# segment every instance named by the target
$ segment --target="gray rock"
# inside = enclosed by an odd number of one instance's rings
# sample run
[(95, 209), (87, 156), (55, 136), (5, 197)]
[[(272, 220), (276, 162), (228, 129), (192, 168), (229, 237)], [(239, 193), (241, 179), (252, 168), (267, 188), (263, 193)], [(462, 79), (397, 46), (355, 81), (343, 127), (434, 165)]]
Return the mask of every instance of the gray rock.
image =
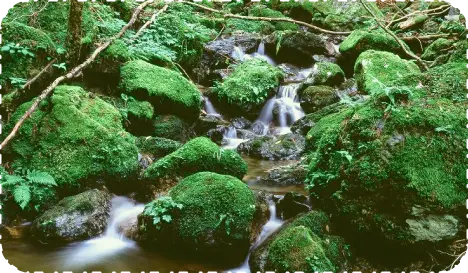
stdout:
[(429, 215), (429, 216), (418, 218), (420, 219), (407, 219), (406, 222), (409, 226), (410, 233), (414, 236), (416, 241), (421, 241), (438, 242), (444, 240), (453, 239), (459, 230), (458, 220), (454, 217), (450, 215)]
[(255, 138), (248, 141), (240, 144), (237, 149), (241, 153), (246, 154), (258, 158), (272, 160), (287, 160), (298, 159), (304, 151), (305, 145), (305, 139), (303, 136), (296, 134), (285, 134), (287, 135), (274, 136), (268, 135)]

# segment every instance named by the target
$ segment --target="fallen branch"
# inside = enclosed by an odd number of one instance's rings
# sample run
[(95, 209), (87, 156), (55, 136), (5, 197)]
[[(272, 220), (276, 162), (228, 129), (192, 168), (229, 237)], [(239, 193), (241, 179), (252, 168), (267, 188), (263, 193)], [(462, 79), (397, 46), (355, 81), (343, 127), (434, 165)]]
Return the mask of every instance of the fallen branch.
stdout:
[(167, 4), (164, 6), (158, 11), (154, 13), (150, 20), (145, 23), (137, 32), (132, 38), (132, 40), (133, 40), (140, 36), (143, 31), (156, 20), (156, 18), (168, 8), (168, 4)]
[(22, 88), (23, 90), (27, 88), (31, 85), (44, 73), (57, 61), (57, 59), (53, 59), (52, 61), (48, 63), (44, 69), (43, 69), (35, 76), (26, 83)]
[(318, 27), (308, 23), (294, 20), (289, 18), (280, 18), (262, 17), (246, 16), (231, 14), (227, 13), (198, 4), (186, 1), (179, 1), (186, 4), (187, 4), (209, 11), (220, 14), (222, 14), (224, 18), (235, 18), (239, 19), (259, 21), (278, 22), (286, 22), (293, 23), (299, 25), (304, 26), (316, 32), (318, 32), (333, 35), (348, 35), (352, 32), (337, 32), (324, 29)]
[[(438, 15), (448, 11), (451, 7), (450, 5), (445, 5), (432, 9), (421, 11), (416, 11), (412, 13), (406, 15), (397, 19), (395, 19), (391, 21), (387, 24), (387, 27), (389, 27), (394, 24), (402, 21), (416, 15), (420, 15), (428, 13), (428, 16), (433, 15)], [(436, 12), (441, 11), (439, 10), (443, 10), (439, 13), (429, 14), (432, 12)]]
[(422, 67), (424, 71), (426, 71), (430, 68), (424, 63), (424, 61), (414, 54), (407, 49), (398, 36), (397, 36), (383, 24), (379, 21), (377, 17), (367, 5), (368, 4), (365, 4), (363, 0), (360, 0), (360, 2), (363, 6), (368, 12), (370, 14), (374, 17), (377, 23), (381, 28), (395, 39), (395, 40), (400, 46), (405, 53), (410, 57), (416, 60), (417, 63)]
[(145, 7), (153, 1), (149, 0), (137, 6), (129, 22), (121, 29), (119, 33), (112, 37), (103, 44), (98, 47), (92, 54), (92, 55), (82, 63), (74, 68), (68, 73), (54, 80), (41, 94), (34, 102), (30, 108), (26, 112), (18, 121), (15, 125), (13, 129), (7, 137), (3, 141), (0, 145), (0, 149), (6, 146), (9, 142), (15, 135), (26, 119), (28, 119), (31, 115), (37, 108), (41, 101), (48, 97), (52, 92), (59, 84), (65, 80), (74, 78), (77, 75), (85, 68), (91, 64), (95, 60), (99, 54), (109, 47), (113, 42), (123, 36), (126, 31), (136, 22), (138, 16)]
[(434, 35), (418, 36), (400, 37), (401, 40), (406, 41), (419, 40), (423, 41), (434, 40), (441, 38), (447, 38), (456, 37), (456, 35), (444, 34), (432, 34)]

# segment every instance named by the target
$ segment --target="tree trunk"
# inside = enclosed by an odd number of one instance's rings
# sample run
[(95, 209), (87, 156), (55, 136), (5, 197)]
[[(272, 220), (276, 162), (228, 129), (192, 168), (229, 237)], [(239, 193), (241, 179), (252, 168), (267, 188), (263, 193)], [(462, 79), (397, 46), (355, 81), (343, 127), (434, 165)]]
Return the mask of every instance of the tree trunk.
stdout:
[(79, 63), (81, 50), (82, 28), (82, 14), (84, 2), (78, 2), (78, 0), (70, 0), (69, 16), (68, 21), (68, 31), (66, 44), (69, 61), (71, 66), (74, 66)]

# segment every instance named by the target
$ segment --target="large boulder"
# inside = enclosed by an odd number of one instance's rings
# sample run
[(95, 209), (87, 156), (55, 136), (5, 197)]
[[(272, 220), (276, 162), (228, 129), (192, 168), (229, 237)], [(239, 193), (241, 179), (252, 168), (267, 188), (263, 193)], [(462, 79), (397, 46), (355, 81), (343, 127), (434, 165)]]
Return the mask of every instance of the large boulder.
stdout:
[(163, 157), (175, 151), (184, 145), (180, 142), (169, 139), (162, 138), (158, 137), (147, 137), (141, 137), (137, 138), (136, 143), (140, 154), (150, 156), (152, 160), (158, 159)]
[(234, 72), (223, 82), (213, 89), (213, 95), (228, 113), (240, 115), (241, 114), (250, 117), (256, 118), (261, 109), (268, 97), (274, 94), (283, 77), (282, 72), (265, 61), (260, 59), (254, 58), (236, 66)]
[(305, 145), (305, 141), (303, 136), (295, 134), (284, 134), (286, 135), (274, 136), (269, 135), (257, 137), (248, 141), (244, 142), (239, 145), (237, 149), (240, 153), (248, 155), (254, 157), (262, 159), (273, 160), (287, 160), (298, 159), (304, 151)]
[(392, 82), (406, 78), (410, 75), (419, 75), (421, 72), (417, 65), (413, 62), (401, 59), (399, 56), (388, 52), (370, 50), (361, 54), (357, 60), (355, 66), (355, 77), (360, 91), (366, 94), (374, 95), (373, 94), (385, 93), (388, 88), (392, 86)]
[(201, 110), (201, 95), (198, 89), (190, 82), (178, 73), (162, 67), (156, 66), (140, 60), (127, 62), (121, 69), (121, 78), (120, 85), (126, 94), (131, 95), (140, 100), (149, 101), (153, 105), (155, 110), (159, 113), (166, 113), (188, 118), (198, 115)]
[[(15, 159), (13, 163), (14, 168), (18, 167), (44, 171), (53, 176), (59, 186), (75, 187), (82, 186), (86, 183), (96, 183), (97, 178), (110, 182), (123, 181), (136, 174), (138, 168), (137, 149), (135, 142), (135, 138), (124, 130), (122, 124), (122, 117), (118, 110), (112, 105), (76, 86), (60, 86), (55, 89), (50, 99), (41, 103), (38, 109), (24, 123), (11, 143), (10, 149)], [(10, 131), (13, 125), (27, 110), (33, 102), (22, 104), (13, 115), (5, 131)], [(124, 182), (119, 186), (126, 186)]]
[(256, 222), (257, 215), (262, 209), (262, 205), (258, 203), (255, 195), (246, 184), (234, 177), (207, 172), (202, 172), (187, 177), (181, 181), (169, 192), (169, 196), (158, 199), (146, 205), (144, 212), (139, 217), (139, 223), (142, 243), (150, 247), (185, 253), (189, 253), (203, 259), (220, 259), (241, 261), (248, 252), (250, 244), (254, 241), (260, 230), (261, 223)]
[(333, 215), (338, 224), (346, 227), (346, 233), (360, 244), (366, 242), (366, 247), (385, 246), (386, 255), (401, 254), (406, 251), (416, 253), (424, 252), (428, 246), (443, 245), (464, 237), (465, 204), (468, 195), (465, 189), (464, 179), (460, 174), (464, 172), (467, 159), (459, 159), (459, 152), (468, 136), (464, 128), (467, 120), (458, 114), (466, 110), (466, 102), (453, 99), (454, 95), (463, 93), (466, 70), (453, 77), (434, 69), (424, 74), (425, 80), (420, 89), (408, 89), (415, 94), (409, 98), (396, 96), (391, 99), (385, 93), (354, 109), (345, 109), (337, 113), (323, 117), (312, 127), (307, 136), (309, 151), (314, 153), (309, 168), (307, 182), (313, 197), (317, 197), (315, 204)]
[(30, 236), (36, 241), (47, 244), (56, 244), (67, 243), (75, 241), (88, 239), (97, 236), (103, 232), (106, 228), (111, 206), (111, 196), (106, 192), (94, 189), (63, 199), (56, 205), (47, 211), (32, 223), (30, 232)]
[(342, 238), (330, 235), (328, 232), (330, 230), (327, 216), (322, 212), (316, 211), (312, 211), (298, 217), (288, 222), (278, 231), (272, 235), (252, 252), (249, 261), (249, 265), (252, 272), (263, 272), (267, 271), (280, 272), (291, 272), (298, 271), (311, 273), (328, 271), (333, 272), (340, 272), (346, 268), (349, 253)]
[(221, 80), (216, 71), (228, 68), (229, 64), (231, 61), (232, 55), (236, 47), (240, 50), (248, 54), (256, 52), (261, 38), (258, 34), (252, 34), (239, 34), (228, 37), (229, 38), (220, 39), (207, 43), (204, 47), (202, 57), (198, 66), (194, 71), (197, 77), (197, 82), (207, 85), (211, 85), (216, 80)]
[(172, 185), (182, 178), (197, 172), (208, 171), (221, 174), (231, 175), (240, 179), (246, 174), (247, 166), (243, 159), (234, 151), (221, 149), (214, 143), (206, 137), (199, 137), (190, 141), (174, 152), (160, 159), (151, 165), (145, 172), (145, 178), (158, 186), (163, 186), (162, 183), (167, 183)]
[(424, 53), (420, 57), (424, 60), (433, 61), (438, 57), (440, 56), (442, 52), (446, 51), (452, 47), (453, 47), (454, 43), (453, 41), (443, 38), (439, 38), (428, 46), (424, 51)]
[(298, 185), (304, 185), (305, 180), (308, 172), (307, 165), (302, 162), (294, 163), (284, 166), (277, 167), (272, 169), (268, 171), (268, 175), (266, 177), (262, 177), (261, 180), (262, 184), (269, 185), (275, 187)]
[(310, 86), (319, 85), (334, 86), (338, 86), (342, 84), (345, 79), (345, 75), (342, 69), (336, 64), (328, 62), (319, 62), (314, 65), (310, 74), (301, 85), (301, 89), (304, 89)]
[(191, 123), (177, 116), (173, 115), (160, 115), (153, 118), (153, 123), (151, 135), (156, 137), (160, 137), (174, 140), (182, 142), (185, 142), (192, 138), (196, 135), (194, 131)]

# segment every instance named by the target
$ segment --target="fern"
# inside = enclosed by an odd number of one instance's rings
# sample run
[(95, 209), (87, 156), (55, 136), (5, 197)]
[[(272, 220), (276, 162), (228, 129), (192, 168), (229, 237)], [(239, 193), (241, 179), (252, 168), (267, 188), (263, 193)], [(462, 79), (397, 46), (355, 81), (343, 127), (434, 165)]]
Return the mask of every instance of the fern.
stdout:
[(1, 185), (4, 187), (11, 187), (16, 185), (19, 183), (25, 182), (25, 181), (22, 177), (18, 176), (10, 175), (4, 175), (3, 179), (5, 180), (1, 182)]
[(32, 182), (38, 184), (52, 186), (57, 186), (57, 185), (53, 177), (49, 174), (45, 172), (37, 171), (32, 171), (27, 174), (27, 179)]
[(30, 189), (28, 185), (20, 185), (13, 190), (13, 195), (16, 202), (21, 208), (22, 209), (24, 210), (31, 200), (31, 194)]

